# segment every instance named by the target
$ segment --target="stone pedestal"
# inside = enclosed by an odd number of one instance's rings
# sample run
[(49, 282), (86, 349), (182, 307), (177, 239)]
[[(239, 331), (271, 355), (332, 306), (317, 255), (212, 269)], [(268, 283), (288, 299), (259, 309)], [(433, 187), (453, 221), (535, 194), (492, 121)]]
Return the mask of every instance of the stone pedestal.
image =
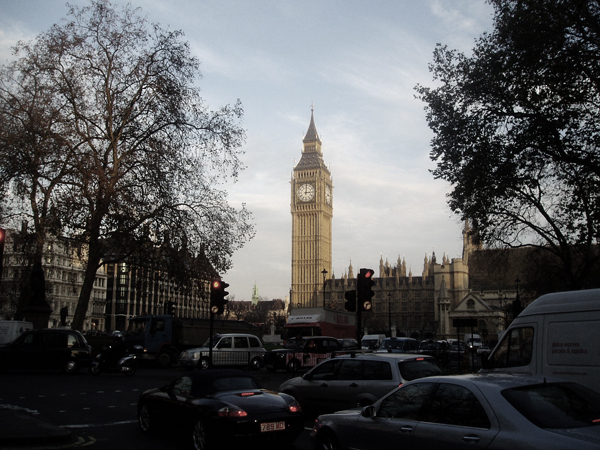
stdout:
[(19, 311), (20, 313), (18, 319), (15, 315), (15, 320), (27, 321), (32, 323), (34, 329), (48, 328), (50, 314), (52, 313), (52, 309), (47, 305), (34, 305), (30, 306), (26, 306)]

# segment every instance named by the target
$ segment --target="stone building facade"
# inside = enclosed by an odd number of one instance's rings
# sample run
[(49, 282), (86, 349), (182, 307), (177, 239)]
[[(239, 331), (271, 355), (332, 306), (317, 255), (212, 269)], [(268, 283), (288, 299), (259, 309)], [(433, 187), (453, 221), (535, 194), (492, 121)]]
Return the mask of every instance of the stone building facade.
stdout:
[[(204, 280), (194, 280), (186, 279), (185, 283), (179, 282), (164, 271), (131, 265), (126, 262), (112, 262), (108, 260), (98, 269), (84, 325), (84, 331), (92, 330), (103, 331), (126, 329), (130, 317), (142, 314), (165, 314), (171, 301), (174, 306), (174, 314), (181, 317), (209, 318), (210, 281)], [(86, 255), (86, 248), (67, 238), (48, 237), (43, 256), (43, 269), (45, 277), (45, 297), (51, 311), (47, 327), (57, 327), (62, 323), (61, 310), (66, 316), (65, 326), (70, 326), (76, 308), (84, 278)], [(13, 319), (16, 315), (27, 267), (31, 266), (31, 252), (26, 244), (29, 235), (25, 229), (20, 232), (7, 230), (3, 261), (3, 270), (0, 288), (0, 319)], [(211, 273), (212, 278), (218, 277), (215, 273)], [(211, 266), (208, 270), (214, 272)]]
[(185, 283), (181, 283), (163, 271), (150, 269), (129, 264), (125, 262), (106, 263), (107, 283), (107, 290), (105, 299), (107, 323), (107, 329), (114, 330), (123, 330), (127, 328), (129, 318), (139, 315), (148, 314), (167, 314), (170, 301), (174, 304), (174, 315), (178, 317), (197, 318), (209, 318), (210, 280), (189, 280)]
[[(494, 251), (482, 249), (467, 221), (463, 230), (463, 257), (450, 259), (444, 255), (440, 262), (434, 253), (424, 258), (422, 273), (418, 277), (406, 270), (406, 262), (399, 258), (393, 266), (381, 256), (379, 262), (379, 276), (375, 278), (373, 305), (372, 312), (363, 313), (363, 329), (365, 333), (415, 337), (419, 339), (431, 338), (438, 339), (462, 338), (465, 332), (472, 331), (454, 327), (454, 319), (476, 319), (478, 325), (473, 331), (483, 336), (486, 341), (495, 341), (512, 319), (512, 304), (518, 296), (518, 283), (510, 281), (518, 279), (520, 256), (514, 252), (508, 266), (501, 269), (489, 263)], [(346, 291), (356, 289), (355, 269), (351, 263), (342, 277), (338, 279), (334, 277), (326, 282), (324, 288), (325, 308), (344, 309)], [(531, 299), (521, 299), (526, 304)]]
[[(67, 238), (50, 236), (45, 245), (42, 263), (45, 279), (45, 297), (51, 311), (47, 327), (58, 327), (62, 322), (61, 311), (66, 315), (65, 325), (69, 326), (73, 317), (83, 283), (85, 269), (84, 265), (86, 248)], [(32, 253), (27, 239), (29, 235), (24, 227), (20, 232), (15, 230), (7, 229), (3, 260), (3, 269), (0, 293), (0, 316), (4, 319), (13, 319), (16, 313), (24, 281), (32, 264)], [(103, 266), (97, 272), (90, 302), (83, 329), (90, 330), (105, 330), (105, 312), (107, 281), (107, 274)]]

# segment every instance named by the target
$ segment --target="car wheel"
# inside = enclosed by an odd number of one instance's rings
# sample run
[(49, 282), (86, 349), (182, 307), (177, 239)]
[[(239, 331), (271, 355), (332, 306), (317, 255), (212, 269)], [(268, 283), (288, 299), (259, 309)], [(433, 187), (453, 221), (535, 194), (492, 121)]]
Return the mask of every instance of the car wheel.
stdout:
[(100, 375), (101, 371), (100, 369), (100, 365), (96, 363), (93, 363), (89, 368), (89, 373), (94, 376), (96, 376)]
[(256, 357), (252, 359), (250, 363), (250, 369), (253, 370), (259, 370), (262, 366), (262, 360), (258, 357)]
[(157, 357), (157, 362), (160, 367), (165, 368), (169, 368), (171, 367), (173, 363), (173, 359), (171, 353), (167, 352), (168, 351), (164, 351), (160, 353), (159, 353)]
[(300, 366), (299, 361), (295, 359), (293, 360), (292, 360), (288, 363), (287, 368), (288, 372), (293, 373), (297, 372)]
[(122, 369), (125, 375), (125, 376), (130, 377), (134, 375), (137, 371), (137, 365), (136, 363), (131, 361), (132, 362), (125, 363)]
[(79, 367), (77, 362), (73, 360), (70, 360), (65, 363), (64, 367), (64, 371), (67, 373), (72, 374), (76, 373), (78, 371)]
[(210, 360), (207, 358), (202, 358), (200, 361), (200, 363), (198, 365), (199, 368), (203, 370), (210, 368)]
[(199, 419), (195, 421), (192, 433), (192, 440), (193, 446), (195, 450), (205, 450), (207, 447), (207, 439), (205, 426), (203, 420)]
[(316, 444), (316, 449), (321, 450), (341, 450), (341, 445), (339, 441), (335, 435), (332, 431), (324, 431), (319, 434)]
[(139, 408), (138, 413), (138, 423), (140, 427), (143, 432), (148, 433), (151, 431), (151, 416), (149, 408), (147, 404), (143, 403)]

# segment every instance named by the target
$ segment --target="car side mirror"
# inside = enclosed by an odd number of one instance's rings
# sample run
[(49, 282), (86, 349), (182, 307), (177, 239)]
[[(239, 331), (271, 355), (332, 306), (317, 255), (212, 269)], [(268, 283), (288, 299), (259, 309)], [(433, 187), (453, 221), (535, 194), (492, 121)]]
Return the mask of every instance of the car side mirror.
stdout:
[(309, 372), (308, 372), (303, 375), (302, 374), (302, 378), (309, 381), (312, 380), (313, 377), (311, 373)]
[(376, 409), (374, 405), (369, 405), (364, 407), (363, 407), (361, 411), (361, 416), (367, 418), (375, 418), (376, 416)]

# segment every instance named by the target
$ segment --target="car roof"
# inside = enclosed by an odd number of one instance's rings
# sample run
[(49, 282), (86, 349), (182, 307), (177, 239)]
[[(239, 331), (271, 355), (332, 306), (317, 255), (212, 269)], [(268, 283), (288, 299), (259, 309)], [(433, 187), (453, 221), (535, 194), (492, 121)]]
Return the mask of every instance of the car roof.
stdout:
[(415, 341), (417, 339), (406, 337), (388, 337), (383, 340), (411, 340)]
[(218, 333), (214, 336), (217, 337), (254, 337), (258, 338), (258, 336), (252, 334), (244, 333)]
[(565, 382), (562, 379), (540, 375), (501, 373), (474, 373), (476, 374), (453, 375), (436, 376), (424, 378), (412, 381), (411, 383), (427, 380), (429, 382), (449, 382), (453, 381), (471, 383), (485, 390), (485, 388), (497, 390), (502, 390), (516, 387), (539, 384), (550, 382)]
[(24, 332), (29, 333), (80, 333), (78, 332), (80, 331), (71, 329), (65, 328), (46, 328), (42, 329), (37, 329), (27, 330)]
[(335, 359), (376, 359), (389, 359), (402, 360), (415, 359), (420, 358), (433, 360), (434, 358), (428, 355), (413, 353), (389, 353), (356, 353), (340, 355), (335, 357)]
[(287, 339), (289, 340), (316, 340), (331, 339), (338, 340), (338, 339), (333, 337), (327, 336), (303, 336), (299, 338), (298, 337), (294, 337)]

